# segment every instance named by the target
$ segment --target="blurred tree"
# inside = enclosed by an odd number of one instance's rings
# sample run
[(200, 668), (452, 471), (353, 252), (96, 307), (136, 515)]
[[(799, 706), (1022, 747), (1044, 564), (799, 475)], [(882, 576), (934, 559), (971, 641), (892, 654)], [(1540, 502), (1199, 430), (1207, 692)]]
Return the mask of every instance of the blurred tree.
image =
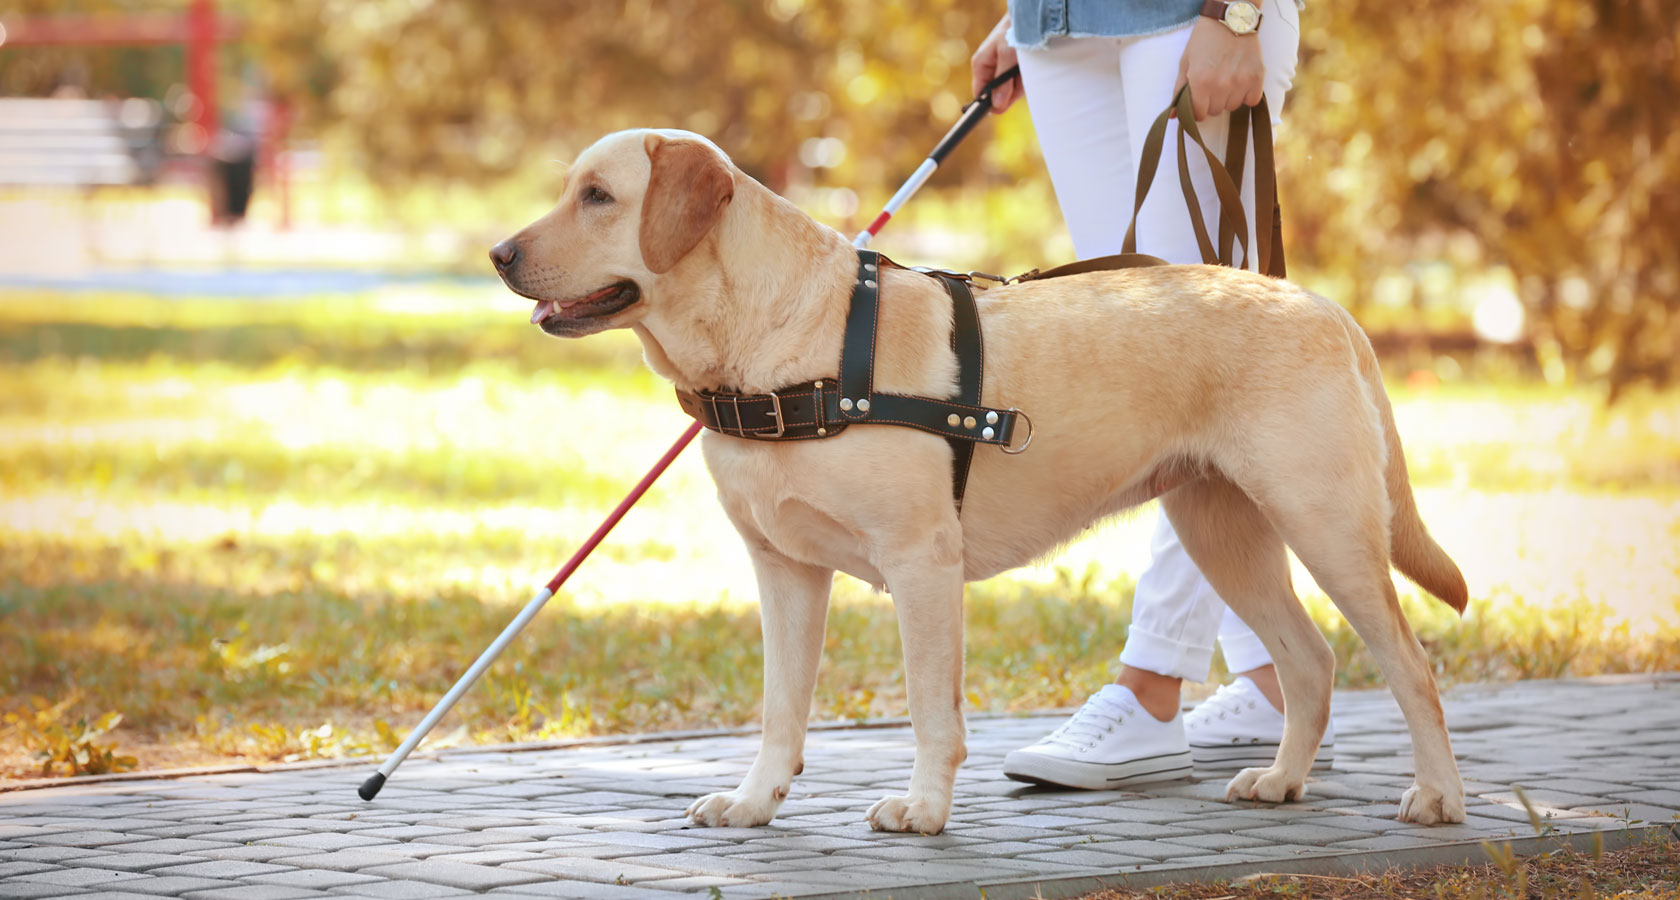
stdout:
[(477, 179), (508, 174), (534, 155), (569, 156), (608, 130), (636, 126), (681, 127), (709, 135), (752, 173), (778, 187), (785, 186), (787, 162), (804, 157), (843, 181), (873, 183), (908, 171), (947, 122), (934, 120), (929, 107), (954, 114), (965, 93), (968, 50), (992, 22), (956, 0), (877, 5), (862, 16), (854, 6), (798, 0), (620, 0), (608, 3), (466, 0), (367, 2), (360, 0), (297, 0), (293, 3), (252, 5), (253, 37), (262, 45), (275, 91), (302, 99), (313, 121), (347, 128), (367, 155), (372, 174), (389, 184), (434, 177)]
[(1671, 108), (1680, 90), (1680, 24), (1668, 0), (1514, 0), (1496, 5), (1424, 0), (1399, 5), (1375, 0), (1344, 0), (1308, 6), (1299, 89), (1291, 101), (1287, 144), (1281, 152), (1292, 245), (1309, 264), (1360, 276), (1374, 271), (1370, 261), (1449, 252), (1452, 247), (1474, 247), (1480, 262), (1507, 266), (1516, 274), (1543, 369), (1607, 379), (1612, 399), (1632, 384), (1668, 385), (1675, 380), (1680, 338), (1680, 143)]

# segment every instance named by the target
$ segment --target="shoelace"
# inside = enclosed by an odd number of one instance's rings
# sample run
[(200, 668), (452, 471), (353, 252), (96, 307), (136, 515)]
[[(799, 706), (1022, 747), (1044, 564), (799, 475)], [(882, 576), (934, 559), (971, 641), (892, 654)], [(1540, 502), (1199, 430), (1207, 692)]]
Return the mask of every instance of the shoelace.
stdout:
[(1245, 692), (1239, 694), (1230, 684), (1221, 688), (1212, 696), (1186, 715), (1186, 724), (1199, 723), (1213, 717), (1224, 719), (1227, 714), (1240, 715), (1244, 709), (1253, 710), (1257, 708), (1257, 702)]
[(1043, 740), (1047, 742), (1059, 743), (1072, 747), (1085, 747), (1094, 746), (1098, 739), (1109, 732), (1127, 716), (1135, 715), (1138, 709), (1128, 704), (1115, 703), (1095, 693), (1070, 719)]

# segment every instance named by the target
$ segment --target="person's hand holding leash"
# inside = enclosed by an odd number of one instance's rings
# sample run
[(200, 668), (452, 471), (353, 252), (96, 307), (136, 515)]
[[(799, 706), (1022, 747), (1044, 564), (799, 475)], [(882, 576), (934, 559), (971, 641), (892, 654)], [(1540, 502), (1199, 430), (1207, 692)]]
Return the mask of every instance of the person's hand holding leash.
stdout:
[[(1007, 13), (985, 38), (971, 57), (972, 83), (972, 92), (977, 96), (989, 81), (1017, 64), (1017, 51), (1007, 43), (1007, 35), (1010, 25), (1010, 18)], [(1024, 95), (1021, 80), (1018, 76), (994, 90), (992, 94), (991, 113), (996, 114), (1004, 112), (1020, 96)]]
[[(1264, 95), (1265, 67), (1258, 38), (1254, 33), (1238, 35), (1218, 20), (1204, 16), (1197, 19), (1181, 59), (1173, 96), (1188, 83), (1191, 90), (1193, 108), (1198, 121), (1229, 112), (1243, 106), (1257, 104)], [(978, 73), (980, 58), (993, 38), (989, 37), (975, 56), (975, 68)]]

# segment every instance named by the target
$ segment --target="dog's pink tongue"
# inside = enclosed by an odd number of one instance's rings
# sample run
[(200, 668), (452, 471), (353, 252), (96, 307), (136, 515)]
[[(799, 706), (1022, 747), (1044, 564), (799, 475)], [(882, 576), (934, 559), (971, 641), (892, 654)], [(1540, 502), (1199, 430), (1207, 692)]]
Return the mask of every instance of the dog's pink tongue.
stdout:
[(531, 324), (539, 324), (555, 309), (555, 302), (551, 300), (546, 300), (538, 302), (531, 316), (530, 320)]

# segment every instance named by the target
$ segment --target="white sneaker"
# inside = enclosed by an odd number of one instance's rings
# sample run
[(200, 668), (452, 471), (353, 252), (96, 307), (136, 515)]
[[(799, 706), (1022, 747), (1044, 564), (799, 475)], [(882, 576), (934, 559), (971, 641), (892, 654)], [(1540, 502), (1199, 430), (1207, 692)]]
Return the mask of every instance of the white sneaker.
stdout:
[(1192, 760), (1185, 734), (1182, 714), (1164, 723), (1143, 709), (1129, 688), (1110, 683), (1091, 696), (1069, 720), (1039, 742), (1006, 755), (1003, 766), (1004, 775), (1017, 781), (1093, 790), (1188, 777), (1192, 770)]
[[(1220, 770), (1270, 766), (1274, 763), (1284, 730), (1285, 719), (1248, 677), (1239, 677), (1183, 716), (1184, 726), (1196, 768)], [(1328, 724), (1314, 761), (1314, 769), (1329, 769), (1334, 759), (1334, 720)]]

